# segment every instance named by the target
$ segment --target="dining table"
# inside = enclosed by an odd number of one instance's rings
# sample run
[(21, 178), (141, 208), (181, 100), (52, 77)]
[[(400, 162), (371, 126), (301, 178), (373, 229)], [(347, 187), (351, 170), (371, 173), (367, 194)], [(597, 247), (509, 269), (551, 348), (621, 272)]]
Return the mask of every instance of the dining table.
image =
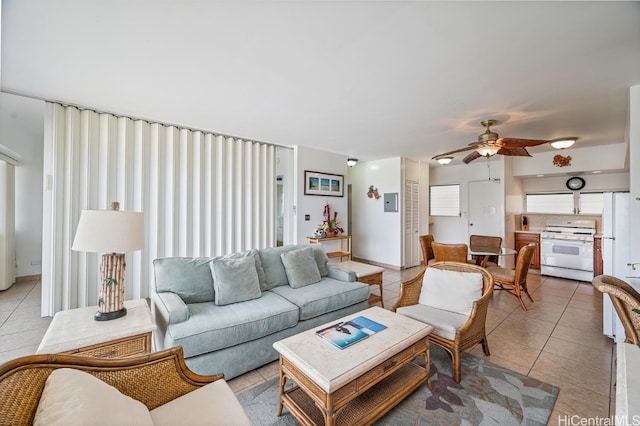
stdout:
[(485, 267), (490, 256), (501, 256), (516, 255), (517, 251), (511, 248), (486, 246), (480, 245), (470, 245), (468, 253), (475, 260), (476, 264), (480, 266)]

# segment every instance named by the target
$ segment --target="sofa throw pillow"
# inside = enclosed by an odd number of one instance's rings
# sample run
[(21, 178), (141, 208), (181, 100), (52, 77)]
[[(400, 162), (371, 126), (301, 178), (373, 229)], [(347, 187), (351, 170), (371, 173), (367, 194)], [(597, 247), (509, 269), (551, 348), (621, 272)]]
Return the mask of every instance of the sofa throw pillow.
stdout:
[(287, 252), (281, 254), (281, 258), (284, 265), (289, 285), (293, 288), (300, 288), (315, 283), (319, 282), (322, 278), (318, 269), (314, 256), (314, 250), (310, 247), (308, 247)]
[(117, 425), (122, 424), (149, 425), (153, 424), (151, 416), (147, 408), (143, 403), (123, 394), (115, 388), (88, 373), (79, 370), (68, 368), (61, 368), (52, 372), (47, 379), (36, 412), (33, 424), (50, 426), (65, 425)]
[(477, 300), (482, 296), (483, 282), (482, 274), (474, 273), (437, 269), (439, 268), (427, 268), (423, 278), (423, 282), (419, 299), (419, 304), (441, 309), (466, 315), (469, 315), (473, 306), (473, 302)]
[(298, 245), (286, 245), (288, 246), (271, 247), (258, 250), (265, 276), (265, 288), (268, 290), (280, 286), (285, 286), (288, 284), (288, 280), (284, 266), (280, 254), (300, 248)]
[(315, 260), (321, 277), (325, 277), (328, 276), (328, 271), (327, 266), (329, 259), (325, 251), (323, 244), (310, 244), (313, 250)]
[(261, 292), (254, 256), (248, 256), (235, 259), (221, 258), (211, 260), (210, 265), (215, 293), (215, 298), (214, 303), (219, 306), (224, 305), (251, 300), (261, 297)]
[(246, 251), (233, 253), (222, 256), (222, 258), (229, 259), (235, 259), (243, 257), (253, 257), (255, 260), (255, 265), (258, 276), (261, 291), (266, 291), (266, 279), (265, 274), (259, 254), (257, 249), (251, 249)]
[(169, 258), (158, 258), (153, 261), (156, 292), (172, 292), (178, 294), (185, 303), (191, 303), (210, 302), (214, 300), (214, 290), (212, 277), (209, 265), (211, 258), (200, 257), (202, 258), (171, 257)]

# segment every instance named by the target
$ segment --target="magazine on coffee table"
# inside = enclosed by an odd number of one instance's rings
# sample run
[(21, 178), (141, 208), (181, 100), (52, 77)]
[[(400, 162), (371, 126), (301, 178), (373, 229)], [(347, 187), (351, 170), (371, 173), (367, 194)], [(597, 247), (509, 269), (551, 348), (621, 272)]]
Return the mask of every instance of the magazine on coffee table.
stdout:
[(388, 327), (362, 316), (359, 316), (348, 321), (337, 323), (317, 331), (316, 334), (341, 349), (348, 347)]

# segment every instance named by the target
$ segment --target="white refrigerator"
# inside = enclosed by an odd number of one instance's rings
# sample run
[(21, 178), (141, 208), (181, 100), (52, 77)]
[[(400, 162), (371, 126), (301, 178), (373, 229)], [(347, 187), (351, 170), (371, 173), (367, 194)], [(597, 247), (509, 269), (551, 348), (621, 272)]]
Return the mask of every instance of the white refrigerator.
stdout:
[[(606, 192), (604, 196), (602, 223), (602, 239), (603, 273), (607, 275), (611, 275), (621, 279), (633, 286), (636, 290), (640, 291), (640, 271), (634, 271), (630, 265), (631, 261), (629, 229), (630, 223), (630, 194), (626, 192)], [(625, 338), (625, 333), (621, 322), (617, 315), (608, 295), (603, 294), (603, 333), (618, 342), (622, 342)]]

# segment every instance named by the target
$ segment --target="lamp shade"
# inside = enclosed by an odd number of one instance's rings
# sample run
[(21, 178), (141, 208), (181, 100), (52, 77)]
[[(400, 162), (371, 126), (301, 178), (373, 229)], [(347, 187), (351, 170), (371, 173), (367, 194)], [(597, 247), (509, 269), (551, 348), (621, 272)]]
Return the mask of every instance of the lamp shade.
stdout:
[(559, 149), (563, 149), (571, 147), (576, 141), (576, 139), (572, 138), (566, 138), (564, 139), (554, 140), (550, 142), (550, 145), (554, 148)]
[(481, 155), (485, 157), (493, 156), (494, 155), (498, 152), (500, 148), (496, 146), (490, 145), (484, 145), (477, 148), (476, 149), (477, 152)]
[(77, 251), (101, 253), (122, 253), (144, 249), (144, 216), (142, 212), (129, 212), (113, 210), (82, 210), (73, 244), (72, 250)]

